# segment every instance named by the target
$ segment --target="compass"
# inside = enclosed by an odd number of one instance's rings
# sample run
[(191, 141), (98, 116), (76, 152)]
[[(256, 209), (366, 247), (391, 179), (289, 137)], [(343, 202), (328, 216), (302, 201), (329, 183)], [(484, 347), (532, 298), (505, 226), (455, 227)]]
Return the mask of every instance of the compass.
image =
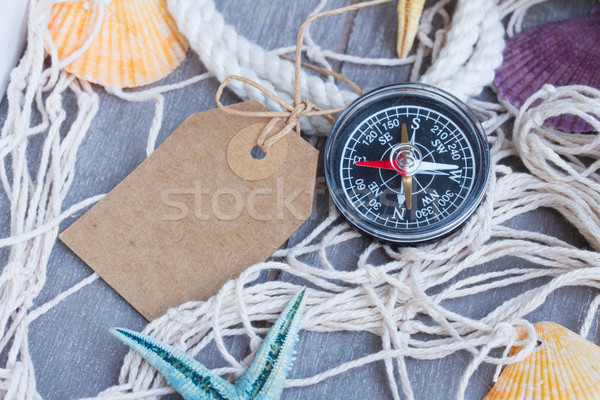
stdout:
[(464, 103), (445, 91), (424, 84), (397, 84), (377, 89), (358, 98), (345, 109), (334, 124), (326, 145), (325, 158), (326, 179), (332, 199), (345, 218), (360, 231), (382, 241), (401, 244), (410, 244), (431, 241), (449, 234), (461, 225), (475, 210), (483, 197), (489, 172), (489, 150), (485, 133), (475, 115)]

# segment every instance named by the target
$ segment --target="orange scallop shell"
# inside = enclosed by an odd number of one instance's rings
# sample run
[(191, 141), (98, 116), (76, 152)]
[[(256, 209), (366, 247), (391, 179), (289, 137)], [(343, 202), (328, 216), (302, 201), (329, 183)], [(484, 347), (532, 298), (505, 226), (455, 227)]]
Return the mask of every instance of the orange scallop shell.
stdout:
[[(67, 71), (85, 80), (107, 86), (130, 87), (145, 85), (161, 79), (175, 69), (186, 56), (187, 42), (181, 33), (177, 30), (176, 24), (166, 9), (166, 0), (113, 0), (104, 4), (104, 15), (100, 31), (88, 50), (66, 67)], [(94, 3), (89, 0), (59, 3), (53, 6), (48, 29), (57, 48), (59, 57), (63, 59), (82, 46), (93, 29)]]
[[(600, 348), (582, 337), (559, 325), (551, 322), (539, 322), (534, 325), (538, 338), (542, 343), (541, 347), (521, 362), (516, 363), (506, 366), (498, 380), (483, 400), (552, 400), (600, 399)], [(510, 350), (512, 355), (517, 354), (522, 348), (517, 347)]]

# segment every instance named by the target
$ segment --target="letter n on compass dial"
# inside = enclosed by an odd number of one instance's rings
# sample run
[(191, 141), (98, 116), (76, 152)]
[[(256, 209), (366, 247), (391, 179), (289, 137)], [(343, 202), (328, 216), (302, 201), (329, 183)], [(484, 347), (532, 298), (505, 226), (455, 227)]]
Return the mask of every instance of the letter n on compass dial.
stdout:
[(483, 197), (489, 172), (489, 151), (485, 134), (478, 120), (467, 106), (451, 95), (431, 86), (416, 84), (399, 84), (377, 89), (358, 98), (340, 115), (331, 132), (326, 146), (325, 161), (327, 184), (334, 203), (351, 224), (367, 235), (392, 243), (409, 244), (434, 240), (450, 233), (460, 226), (474, 211)]

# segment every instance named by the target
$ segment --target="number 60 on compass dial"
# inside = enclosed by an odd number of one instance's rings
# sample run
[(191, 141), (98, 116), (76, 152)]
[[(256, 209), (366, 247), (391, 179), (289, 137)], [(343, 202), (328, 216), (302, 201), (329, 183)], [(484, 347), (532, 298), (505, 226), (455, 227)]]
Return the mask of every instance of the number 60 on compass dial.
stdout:
[(325, 168), (328, 187), (335, 204), (348, 221), (361, 231), (379, 240), (401, 244), (421, 243), (445, 236), (460, 226), (474, 211), (483, 197), (489, 172), (489, 150), (485, 133), (476, 117), (464, 103), (442, 90), (424, 84), (398, 84), (377, 89), (358, 98), (342, 112), (333, 127), (327, 142), (325, 154)]

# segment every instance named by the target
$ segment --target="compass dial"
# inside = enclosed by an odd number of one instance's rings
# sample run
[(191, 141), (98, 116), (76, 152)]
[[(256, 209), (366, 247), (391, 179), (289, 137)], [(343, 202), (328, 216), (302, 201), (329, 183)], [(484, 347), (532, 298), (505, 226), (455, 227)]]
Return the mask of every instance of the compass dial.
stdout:
[(400, 84), (381, 88), (360, 97), (343, 112), (335, 123), (328, 140), (325, 156), (326, 176), (331, 195), (337, 207), (348, 220), (360, 230), (378, 239), (395, 243), (416, 243), (433, 240), (452, 232), (469, 217), (481, 201), (489, 172), (489, 151), (484, 131), (474, 115), (462, 102), (440, 89), (418, 84)]

